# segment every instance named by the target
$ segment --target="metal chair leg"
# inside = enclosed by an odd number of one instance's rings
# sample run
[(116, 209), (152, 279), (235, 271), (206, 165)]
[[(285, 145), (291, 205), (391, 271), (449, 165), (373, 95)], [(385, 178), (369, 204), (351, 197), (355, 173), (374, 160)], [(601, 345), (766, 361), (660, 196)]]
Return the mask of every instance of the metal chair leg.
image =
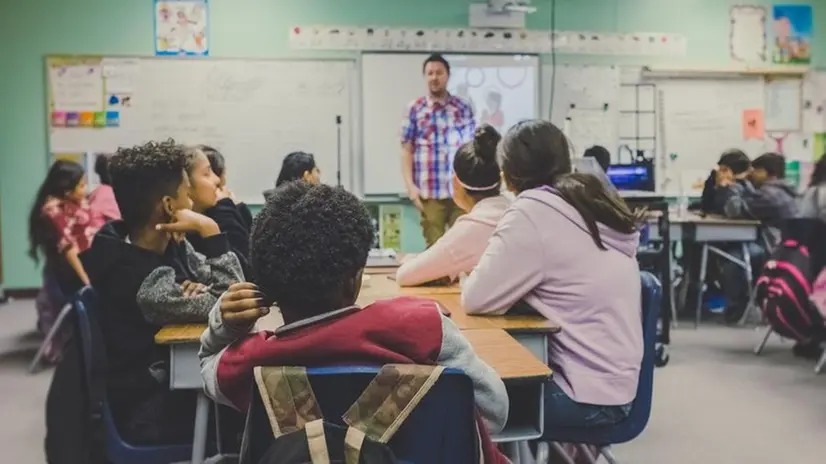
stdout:
[(768, 326), (764, 335), (761, 340), (758, 344), (754, 349), (754, 355), (760, 355), (764, 348), (773, 331), (772, 327)]
[(61, 310), (49, 331), (41, 344), (36, 354), (29, 367), (29, 373), (34, 373), (38, 371), (38, 368), (46, 350), (59, 332), (62, 326), (64, 321), (71, 311), (72, 307), (71, 303), (67, 303)]
[(556, 442), (551, 442), (550, 444), (552, 448), (557, 454), (558, 456), (562, 458), (565, 464), (576, 464), (560, 444)]
[(821, 371), (826, 363), (826, 351), (824, 351), (824, 352), (821, 356), (814, 370), (815, 374), (820, 374)]
[(543, 441), (539, 441), (541, 442), (537, 443), (536, 464), (549, 464), (549, 444)]
[(701, 320), (703, 303), (703, 299), (705, 288), (705, 282), (707, 271), (709, 248), (708, 244), (703, 244), (702, 249), (699, 278), (697, 283), (698, 287), (697, 295), (696, 310), (695, 329), (699, 328)]
[(601, 449), (600, 453), (606, 460), (610, 464), (619, 464), (618, 461), (612, 451), (610, 447), (605, 447)]
[(577, 447), (580, 453), (588, 464), (597, 464), (598, 456), (593, 455), (589, 446), (585, 444), (576, 444)]

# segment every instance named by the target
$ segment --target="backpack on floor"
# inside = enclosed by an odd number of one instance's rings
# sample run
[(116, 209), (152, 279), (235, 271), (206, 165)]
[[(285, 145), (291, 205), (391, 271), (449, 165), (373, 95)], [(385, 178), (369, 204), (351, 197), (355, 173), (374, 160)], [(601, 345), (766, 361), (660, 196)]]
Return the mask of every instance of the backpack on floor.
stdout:
[(825, 321), (810, 299), (814, 277), (808, 246), (792, 239), (787, 239), (776, 247), (770, 259), (764, 266), (756, 286), (755, 301), (762, 310), (765, 318), (776, 332), (784, 337), (807, 343), (822, 330)]
[(256, 384), (270, 423), (275, 439), (258, 464), (397, 464), (397, 460), (387, 443), (438, 379), (445, 368), (437, 366), (400, 365), (385, 365), (343, 416), (345, 427), (325, 422), (304, 368), (296, 367), (256, 367), (254, 373)]

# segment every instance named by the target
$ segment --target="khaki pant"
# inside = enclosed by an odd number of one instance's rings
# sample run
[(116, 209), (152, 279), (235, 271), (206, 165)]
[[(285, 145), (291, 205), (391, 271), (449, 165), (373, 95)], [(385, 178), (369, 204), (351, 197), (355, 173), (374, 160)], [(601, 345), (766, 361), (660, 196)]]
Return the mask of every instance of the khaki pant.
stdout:
[(447, 228), (453, 225), (456, 219), (464, 213), (454, 202), (452, 199), (422, 199), (423, 209), (421, 213), (421, 224), (426, 244), (428, 248), (434, 244), (445, 232)]

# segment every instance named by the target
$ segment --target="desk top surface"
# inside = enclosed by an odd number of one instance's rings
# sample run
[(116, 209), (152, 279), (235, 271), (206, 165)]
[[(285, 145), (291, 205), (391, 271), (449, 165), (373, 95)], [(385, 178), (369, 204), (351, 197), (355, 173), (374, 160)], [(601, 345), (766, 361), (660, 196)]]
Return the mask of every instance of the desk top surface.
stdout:
[[(669, 215), (669, 221), (673, 224), (698, 224), (738, 226), (757, 226), (761, 225), (760, 221), (747, 219), (732, 219), (714, 215), (708, 215), (704, 216), (690, 212), (689, 214), (681, 217), (674, 215)], [(656, 211), (649, 213), (648, 220), (652, 221), (660, 216), (662, 214)]]
[(503, 380), (516, 379), (548, 379), (552, 374), (552, 370), (512, 337), (503, 330), (497, 329), (466, 330), (463, 333), (473, 347), (478, 356), (494, 369)]
[[(436, 287), (411, 287), (401, 288), (385, 275), (371, 275), (368, 285), (363, 288), (357, 303), (363, 306), (378, 300), (404, 295), (433, 299), (443, 305), (451, 313), (450, 317), (461, 330), (496, 329), (517, 332), (554, 333), (560, 330), (557, 324), (538, 315), (473, 316), (466, 313), (461, 305), (460, 291), (458, 286)], [(206, 328), (206, 324), (180, 324), (164, 326), (155, 336), (155, 342), (159, 344), (190, 343), (198, 341), (201, 334)], [(282, 324), (280, 313), (273, 310), (269, 315), (261, 319), (257, 325), (259, 329), (273, 330)]]

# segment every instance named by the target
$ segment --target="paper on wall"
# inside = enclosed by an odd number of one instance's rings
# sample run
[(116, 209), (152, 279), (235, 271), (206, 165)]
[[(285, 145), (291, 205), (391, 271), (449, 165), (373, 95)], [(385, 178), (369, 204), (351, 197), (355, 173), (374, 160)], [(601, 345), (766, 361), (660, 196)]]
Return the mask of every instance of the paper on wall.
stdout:
[(826, 132), (826, 73), (817, 71), (811, 71), (803, 82), (801, 111), (802, 125), (803, 132), (813, 133), (820, 132)]
[(104, 109), (104, 92), (102, 68), (101, 64), (80, 64), (76, 65), (54, 66), (49, 69), (52, 102), (56, 111), (77, 112), (96, 112)]
[(135, 90), (135, 82), (137, 81), (139, 73), (139, 62), (137, 58), (104, 58), (102, 61), (103, 70), (102, 71), (107, 94), (133, 94)]
[(582, 156), (585, 150), (596, 145), (600, 145), (606, 148), (611, 152), (615, 151), (618, 144), (618, 134), (617, 121), (613, 112), (598, 110), (583, 110), (571, 109), (568, 114), (570, 121), (568, 134), (572, 145), (572, 151), (575, 156)]
[(766, 81), (764, 88), (765, 93), (764, 110), (765, 126), (766, 130), (781, 131), (800, 131), (800, 126), (802, 91), (801, 79), (793, 78), (788, 79), (777, 79)]
[(733, 60), (748, 62), (766, 62), (766, 25), (767, 11), (764, 7), (745, 5), (739, 5), (731, 7), (730, 14), (730, 55)]

